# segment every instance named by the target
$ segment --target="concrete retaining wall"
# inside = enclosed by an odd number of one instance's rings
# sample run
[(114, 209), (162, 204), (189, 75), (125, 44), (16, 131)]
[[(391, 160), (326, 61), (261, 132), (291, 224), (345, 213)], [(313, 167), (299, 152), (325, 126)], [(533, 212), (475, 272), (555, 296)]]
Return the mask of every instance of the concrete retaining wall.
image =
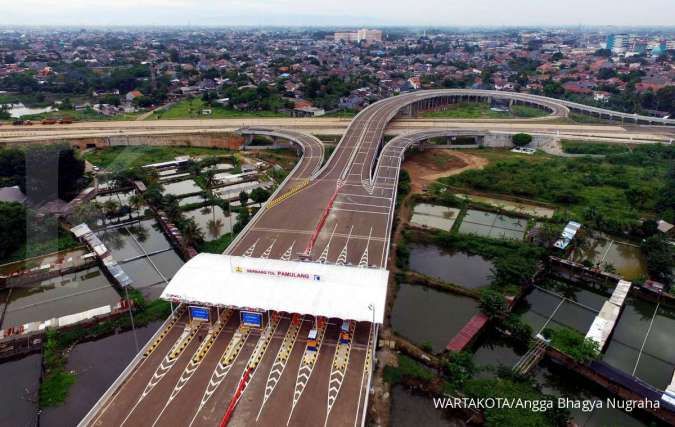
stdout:
[[(210, 148), (230, 149), (237, 150), (244, 146), (245, 140), (242, 136), (230, 133), (215, 134), (213, 133), (187, 133), (183, 134), (161, 135), (125, 135), (105, 137), (95, 137), (69, 140), (71, 146), (81, 149), (94, 148), (106, 148), (112, 146), (184, 146)], [(54, 142), (46, 139), (45, 143)]]

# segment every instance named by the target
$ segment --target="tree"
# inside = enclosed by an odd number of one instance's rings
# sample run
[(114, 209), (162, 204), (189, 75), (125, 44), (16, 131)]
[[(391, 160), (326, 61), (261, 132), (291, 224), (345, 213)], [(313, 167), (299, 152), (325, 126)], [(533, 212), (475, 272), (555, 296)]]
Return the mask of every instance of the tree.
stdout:
[(600, 356), (600, 350), (597, 342), (568, 327), (562, 327), (564, 328), (548, 329), (543, 330), (543, 335), (550, 340), (552, 346), (562, 352), (566, 354), (579, 363), (585, 364), (596, 359)]
[(245, 191), (241, 191), (239, 195), (239, 199), (242, 207), (246, 205), (249, 198), (249, 196), (247, 192)]
[(666, 238), (661, 235), (654, 235), (642, 241), (641, 249), (645, 255), (648, 271), (653, 278), (666, 284), (670, 283), (672, 279), (673, 259), (673, 253), (672, 248)]
[[(141, 213), (140, 212), (141, 208), (145, 205), (145, 201), (142, 194), (138, 193), (132, 195), (129, 199), (129, 204), (132, 209), (138, 211), (138, 215), (140, 218)], [(130, 211), (130, 220), (131, 218), (131, 209)]]
[(120, 204), (117, 202), (111, 199), (104, 201), (102, 207), (105, 214), (108, 219), (116, 215), (120, 208)]
[(501, 319), (506, 315), (508, 308), (505, 298), (497, 291), (490, 289), (484, 289), (480, 295), (480, 305), (481, 311), (491, 319)]
[(186, 220), (181, 229), (183, 237), (184, 243), (188, 246), (195, 246), (201, 244), (204, 240), (204, 235), (203, 233), (193, 219), (189, 218), (191, 219)]
[(10, 150), (5, 151), (0, 158), (0, 176), (7, 177), (34, 201), (42, 202), (52, 200), (57, 197), (66, 200), (72, 199), (81, 187), (85, 168), (83, 160), (78, 159), (73, 149), (66, 144), (51, 144), (47, 145), (36, 145), (22, 151)]
[(0, 246), (0, 259), (3, 259), (18, 249), (25, 243), (26, 235), (26, 210), (23, 205), (16, 203), (12, 203), (0, 202), (0, 240), (2, 243)]
[(512, 136), (512, 140), (513, 144), (517, 147), (522, 147), (527, 145), (531, 143), (533, 138), (530, 134), (522, 133), (517, 133)]
[(254, 202), (259, 204), (261, 206), (263, 202), (265, 202), (270, 196), (270, 192), (267, 190), (259, 187), (252, 190), (251, 194), (251, 198)]

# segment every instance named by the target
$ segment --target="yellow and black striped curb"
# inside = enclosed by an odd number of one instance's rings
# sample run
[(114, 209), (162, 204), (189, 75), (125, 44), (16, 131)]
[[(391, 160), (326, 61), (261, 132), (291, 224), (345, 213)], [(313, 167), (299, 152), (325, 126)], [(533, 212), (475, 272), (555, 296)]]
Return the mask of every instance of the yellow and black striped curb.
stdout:
[(185, 310), (185, 308), (181, 306), (176, 312), (173, 317), (159, 335), (153, 342), (146, 350), (143, 355), (144, 358), (146, 358), (155, 351), (176, 323), (182, 316)]
[(310, 179), (305, 179), (299, 184), (293, 187), (287, 192), (276, 198), (268, 202), (265, 207), (270, 208), (274, 207), (296, 194), (310, 184)]

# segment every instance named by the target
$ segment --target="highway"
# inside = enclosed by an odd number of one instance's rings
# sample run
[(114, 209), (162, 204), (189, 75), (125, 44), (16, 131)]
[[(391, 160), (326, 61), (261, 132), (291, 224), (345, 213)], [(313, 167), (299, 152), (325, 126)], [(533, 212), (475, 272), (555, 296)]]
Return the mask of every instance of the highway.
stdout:
[[(280, 315), (264, 332), (239, 327), (237, 313), (221, 313), (222, 327), (210, 337), (203, 325), (185, 329), (188, 320), (185, 314), (165, 328), (166, 333), (150, 354), (138, 359), (83, 421), (81, 425), (110, 426), (132, 425), (211, 426), (218, 424), (227, 411), (243, 378), (247, 384), (229, 421), (231, 425), (285, 426), (292, 425), (360, 426), (364, 423), (375, 333), (368, 322), (353, 323), (353, 337), (347, 344), (338, 344), (338, 319), (324, 319), (313, 325), (319, 329), (319, 351), (310, 354), (305, 347), (307, 332), (315, 321), (307, 316)], [(225, 252), (230, 255), (287, 260), (303, 260), (349, 266), (386, 268), (391, 234), (400, 166), (407, 147), (429, 136), (458, 131), (438, 130), (401, 135), (385, 144), (383, 136), (387, 127), (401, 110), (416, 103), (459, 94), (455, 91), (421, 91), (382, 100), (367, 107), (350, 122), (329, 160), (323, 164), (323, 146), (318, 139), (298, 131), (250, 125), (240, 131), (244, 134), (258, 134), (284, 137), (302, 148), (304, 156), (292, 172)], [(524, 96), (520, 101), (537, 102), (550, 109), (553, 117), (564, 117), (570, 110), (558, 101)], [(497, 94), (471, 91), (472, 96), (493, 96)], [(621, 133), (620, 128), (605, 131)]]

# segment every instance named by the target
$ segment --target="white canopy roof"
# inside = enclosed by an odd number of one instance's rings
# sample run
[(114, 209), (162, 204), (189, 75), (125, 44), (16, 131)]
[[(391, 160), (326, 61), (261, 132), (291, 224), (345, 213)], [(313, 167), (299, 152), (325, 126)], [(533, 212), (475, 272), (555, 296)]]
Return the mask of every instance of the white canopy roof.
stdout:
[[(361, 321), (373, 321), (373, 315), (377, 323), (383, 323), (388, 277), (388, 270), (324, 264), (208, 254), (203, 253), (193, 258), (179, 270), (164, 290), (161, 298), (193, 304), (272, 310)], [(375, 314), (368, 306), (374, 307)]]

